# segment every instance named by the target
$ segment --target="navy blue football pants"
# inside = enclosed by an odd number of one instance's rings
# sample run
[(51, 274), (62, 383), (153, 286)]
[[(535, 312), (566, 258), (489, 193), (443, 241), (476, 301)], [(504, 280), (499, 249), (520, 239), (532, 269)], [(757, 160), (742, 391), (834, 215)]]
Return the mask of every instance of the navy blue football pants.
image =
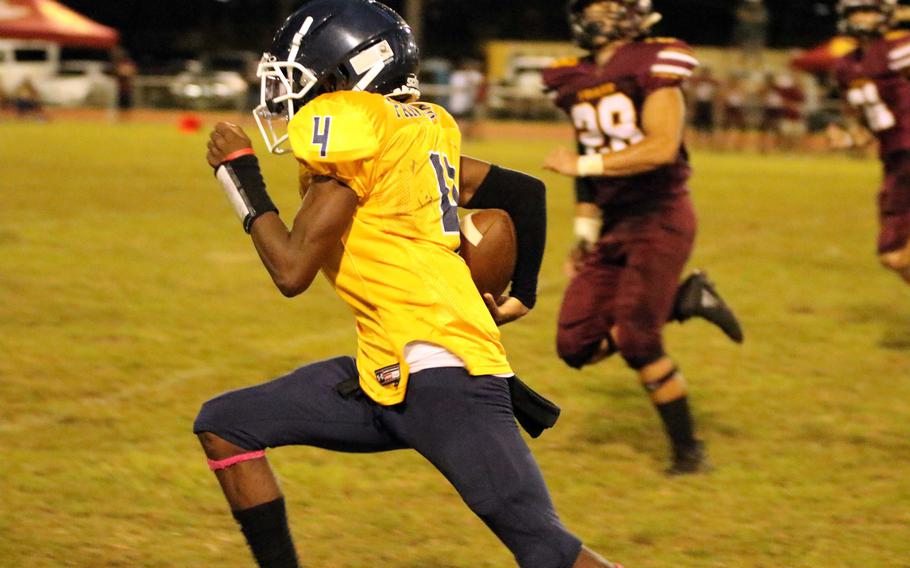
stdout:
[(357, 375), (354, 358), (340, 357), (308, 365), (268, 383), (223, 394), (205, 403), (194, 424), (194, 433), (210, 432), (248, 451), (288, 445), (305, 445), (345, 452), (378, 452), (410, 448), (424, 456), (451, 482), (467, 504), (509, 548), (522, 568), (571, 568), (580, 551), (581, 542), (564, 528), (556, 513), (540, 470), (515, 423), (507, 379), (492, 377), (472, 377), (462, 368), (429, 369), (410, 376), (406, 402), (389, 407), (378, 405), (362, 394), (344, 398), (335, 386)]

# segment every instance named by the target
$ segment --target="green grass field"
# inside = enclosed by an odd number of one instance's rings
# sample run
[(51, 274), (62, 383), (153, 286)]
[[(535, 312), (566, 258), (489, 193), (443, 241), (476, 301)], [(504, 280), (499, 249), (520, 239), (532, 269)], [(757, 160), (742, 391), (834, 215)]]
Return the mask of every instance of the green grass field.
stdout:
[[(632, 568), (668, 567), (779, 568), (910, 568), (910, 288), (879, 268), (874, 255), (876, 163), (842, 159), (696, 154), (693, 185), (702, 225), (693, 265), (706, 267), (743, 318), (748, 343), (738, 348), (705, 323), (668, 328), (668, 346), (690, 379), (695, 412), (717, 468), (713, 474), (668, 481), (661, 473), (667, 454), (659, 422), (632, 374), (617, 359), (579, 373), (566, 368), (554, 355), (555, 318), (565, 281), (560, 266), (570, 241), (570, 184), (549, 175), (551, 228), (539, 306), (527, 319), (503, 329), (512, 362), (525, 378), (564, 407), (559, 427), (530, 444), (543, 468), (562, 518), (586, 543)], [(275, 290), (204, 163), (205, 134), (185, 135), (162, 125), (1, 124), (0, 137), (0, 567), (241, 567), (252, 563), (190, 428), (200, 403), (221, 391), (266, 380), (302, 363), (354, 350), (353, 317), (323, 281), (299, 299), (287, 301)], [(510, 557), (434, 469), (410, 452), (355, 457), (306, 448), (284, 448), (270, 453), (288, 498), (293, 532), (308, 567), (477, 568), (511, 566)], [(534, 173), (554, 140), (489, 140), (466, 148), (475, 155)], [(264, 159), (272, 193), (288, 220), (296, 205), (295, 166), (290, 159)]]

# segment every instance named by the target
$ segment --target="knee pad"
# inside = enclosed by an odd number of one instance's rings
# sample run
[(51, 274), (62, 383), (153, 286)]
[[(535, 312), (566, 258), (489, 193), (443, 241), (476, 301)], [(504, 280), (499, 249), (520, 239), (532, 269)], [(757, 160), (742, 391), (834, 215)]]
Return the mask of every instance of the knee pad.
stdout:
[(619, 325), (617, 333), (617, 345), (619, 352), (630, 368), (637, 371), (659, 360), (665, 356), (659, 328), (648, 328), (632, 325)]
[(675, 379), (679, 376), (679, 370), (674, 366), (670, 371), (666, 373), (661, 377), (655, 380), (643, 383), (642, 385), (647, 392), (652, 395), (663, 388), (666, 384)]

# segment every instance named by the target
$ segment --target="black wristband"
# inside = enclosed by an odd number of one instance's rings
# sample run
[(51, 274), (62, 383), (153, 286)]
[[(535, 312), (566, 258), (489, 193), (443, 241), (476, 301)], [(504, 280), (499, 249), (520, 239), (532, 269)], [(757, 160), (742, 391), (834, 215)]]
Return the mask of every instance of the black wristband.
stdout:
[(510, 295), (518, 299), (528, 308), (533, 308), (536, 303), (538, 278), (544, 252), (546, 239), (546, 188), (542, 181), (526, 174), (494, 165), (471, 199), (464, 207), (468, 209), (489, 209), (496, 208), (504, 210), (508, 213), (516, 229), (517, 247), (517, 258), (511, 286)]
[(268, 195), (256, 155), (246, 155), (224, 163), (216, 169), (216, 176), (219, 180), (228, 198), (241, 220), (245, 232), (250, 233), (252, 226), (256, 219), (268, 212), (278, 213), (278, 210)]
[(596, 191), (590, 179), (582, 177), (576, 177), (575, 182), (576, 203), (589, 203), (594, 204), (596, 201)]

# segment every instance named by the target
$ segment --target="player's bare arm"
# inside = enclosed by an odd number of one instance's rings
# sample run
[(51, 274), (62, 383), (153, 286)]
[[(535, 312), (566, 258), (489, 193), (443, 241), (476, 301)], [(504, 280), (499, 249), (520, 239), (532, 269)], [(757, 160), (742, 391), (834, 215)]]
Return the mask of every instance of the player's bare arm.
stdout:
[(266, 215), (253, 225), (251, 235), (259, 256), (279, 290), (287, 297), (296, 296), (308, 289), (315, 277), (337, 248), (353, 217), (357, 204), (357, 198), (353, 190), (328, 177), (314, 177), (294, 221), (293, 228), (289, 231), (277, 214)]
[[(217, 172), (231, 200), (231, 190), (242, 194), (241, 200), (252, 204), (252, 212), (246, 211), (242, 218), (263, 263), (279, 290), (287, 297), (299, 295), (310, 286), (316, 275), (335, 250), (350, 223), (357, 205), (357, 197), (353, 190), (330, 178), (317, 176), (313, 178), (290, 231), (280, 218), (265, 191), (265, 187), (258, 172), (258, 164), (250, 163), (243, 164), (245, 169), (230, 165), (232, 161), (250, 157), (252, 153), (250, 140), (239, 126), (228, 123), (219, 123), (209, 138), (207, 161)], [(221, 170), (225, 167), (232, 167), (229, 175)]]
[(536, 302), (537, 281), (545, 246), (546, 228), (546, 211), (545, 188), (542, 182), (523, 173), (498, 167), (483, 161), (463, 156), (461, 162), (459, 206), (469, 209), (502, 209), (507, 212), (515, 225), (518, 248), (518, 255), (510, 295), (495, 298), (490, 294), (484, 294), (484, 300), (496, 323), (500, 325), (514, 321), (528, 314)]
[(492, 164), (484, 161), (466, 156), (462, 156), (461, 161), (459, 195), (459, 207), (466, 208), (467, 204), (470, 203), (477, 191), (492, 169)]
[(677, 87), (667, 87), (654, 92), (645, 100), (642, 113), (644, 140), (621, 151), (600, 155), (579, 156), (576, 152), (563, 147), (557, 148), (546, 158), (544, 168), (571, 177), (586, 176), (615, 177), (630, 176), (649, 172), (674, 162), (677, 158), (682, 141), (685, 123), (685, 101), (682, 91)]

